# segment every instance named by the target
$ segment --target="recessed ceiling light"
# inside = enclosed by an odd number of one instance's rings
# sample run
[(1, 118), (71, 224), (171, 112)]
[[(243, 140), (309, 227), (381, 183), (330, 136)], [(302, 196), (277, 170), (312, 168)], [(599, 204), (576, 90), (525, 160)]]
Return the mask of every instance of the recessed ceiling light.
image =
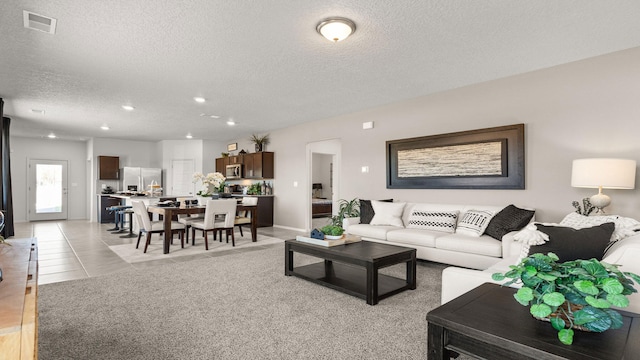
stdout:
[(216, 119), (220, 118), (220, 116), (216, 115), (212, 115), (204, 113), (202, 113), (198, 116), (203, 117), (210, 117)]
[(192, 139), (193, 137), (189, 132), (186, 136), (187, 139)]
[(106, 131), (110, 129), (108, 125), (105, 124), (100, 127), (101, 129)]
[(234, 126), (236, 124), (234, 120), (232, 119), (230, 119), (226, 121), (227, 125), (232, 126)]
[(51, 139), (57, 138), (56, 137), (56, 135), (52, 132), (48, 135), (46, 136)]
[(202, 103), (206, 102), (206, 99), (202, 97), (194, 97), (194, 101), (199, 102), (197, 103)]
[(122, 108), (125, 110), (129, 111), (133, 111), (135, 108), (133, 106), (129, 105), (122, 105)]
[(31, 109), (31, 112), (44, 115), (45, 114), (45, 110), (37, 109)]

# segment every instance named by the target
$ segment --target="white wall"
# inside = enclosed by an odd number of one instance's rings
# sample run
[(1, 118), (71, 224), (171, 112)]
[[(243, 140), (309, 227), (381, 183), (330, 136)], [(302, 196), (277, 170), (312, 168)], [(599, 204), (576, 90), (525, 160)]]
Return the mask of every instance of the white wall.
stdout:
[[(275, 225), (304, 229), (306, 188), (293, 186), (294, 181), (302, 184), (309, 182), (305, 147), (309, 143), (339, 136), (342, 144), (341, 179), (338, 198), (350, 199), (357, 197), (366, 199), (393, 198), (399, 201), (442, 203), (504, 205), (511, 203), (537, 208), (537, 219), (544, 221), (558, 221), (573, 209), (570, 202), (595, 194), (598, 190), (571, 188), (570, 181), (572, 159), (589, 157), (616, 157), (634, 159), (640, 163), (640, 141), (640, 48), (625, 51), (428, 96), (271, 132), (271, 141), (268, 150), (275, 152), (276, 192)], [(525, 153), (526, 190), (486, 190), (386, 189), (385, 141), (507, 125), (525, 123)], [(640, 190), (604, 190), (613, 200), (606, 212), (640, 218)], [(361, 130), (364, 121), (375, 121), (374, 130)], [(369, 173), (361, 173), (361, 166), (369, 166)]]
[(100, 193), (103, 184), (110, 186), (116, 191), (124, 190), (120, 188), (121, 182), (117, 180), (98, 180), (98, 156), (119, 156), (120, 168), (129, 166), (134, 167), (162, 168), (162, 151), (157, 142), (141, 141), (136, 141), (102, 138), (94, 138), (89, 141), (86, 153), (89, 160), (91, 174), (89, 184), (91, 184), (88, 197), (89, 211), (88, 218), (92, 221), (97, 221), (97, 199), (96, 194)]
[(331, 173), (330, 169), (332, 161), (333, 155), (321, 154), (317, 153), (313, 153), (313, 158), (312, 183), (318, 183), (322, 184), (322, 191), (318, 192), (322, 197), (331, 198), (332, 193), (331, 184)]
[(11, 165), (14, 213), (14, 222), (26, 222), (28, 209), (27, 198), (28, 159), (47, 160), (68, 160), (67, 170), (68, 190), (68, 219), (87, 219), (87, 184), (86, 177), (87, 171), (86, 142), (28, 138), (12, 136), (10, 140), (11, 150)]

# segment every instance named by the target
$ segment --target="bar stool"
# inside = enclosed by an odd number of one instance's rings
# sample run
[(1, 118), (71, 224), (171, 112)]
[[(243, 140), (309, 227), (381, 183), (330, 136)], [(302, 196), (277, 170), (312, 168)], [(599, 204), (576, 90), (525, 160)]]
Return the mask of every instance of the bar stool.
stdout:
[(133, 222), (132, 220), (134, 212), (133, 209), (129, 208), (124, 210), (122, 216), (124, 217), (125, 214), (128, 215), (129, 229), (128, 235), (123, 235), (119, 237), (121, 238), (129, 238), (136, 237), (136, 236), (133, 232)]
[(114, 213), (114, 219), (115, 227), (111, 229), (108, 229), (108, 231), (112, 231), (114, 233), (118, 233), (125, 232), (124, 225), (124, 210), (132, 208), (130, 206), (116, 205), (118, 206), (112, 206), (107, 208), (107, 210)]

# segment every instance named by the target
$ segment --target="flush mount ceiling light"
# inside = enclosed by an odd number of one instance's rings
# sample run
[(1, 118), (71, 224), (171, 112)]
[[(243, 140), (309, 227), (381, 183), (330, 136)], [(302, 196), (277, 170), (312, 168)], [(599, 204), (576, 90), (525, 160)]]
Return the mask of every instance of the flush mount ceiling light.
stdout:
[(226, 124), (230, 126), (234, 126), (236, 124), (234, 120), (232, 119), (228, 119), (230, 120), (227, 120)]
[(122, 105), (122, 108), (125, 110), (129, 111), (133, 111), (135, 108), (133, 106), (129, 105)]
[(106, 131), (110, 129), (108, 125), (105, 124), (100, 127), (101, 129)]
[(199, 102), (197, 103), (202, 103), (206, 102), (206, 99), (202, 97), (194, 97), (194, 99), (193, 97), (194, 101)]
[(322, 20), (316, 27), (317, 32), (329, 40), (334, 42), (338, 42), (343, 40), (352, 34), (356, 30), (356, 26), (354, 22), (346, 18), (336, 17), (333, 17)]
[(56, 135), (52, 132), (48, 135), (46, 136), (51, 139), (55, 139), (56, 137)]
[(189, 132), (186, 136), (187, 139), (192, 139), (193, 137)]

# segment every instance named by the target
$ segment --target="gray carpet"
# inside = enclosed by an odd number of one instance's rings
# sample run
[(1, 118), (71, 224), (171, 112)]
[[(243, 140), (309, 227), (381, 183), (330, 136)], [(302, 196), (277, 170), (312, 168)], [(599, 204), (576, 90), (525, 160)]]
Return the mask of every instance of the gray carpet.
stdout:
[[(365, 301), (297, 278), (284, 276), (284, 245), (272, 248), (219, 257), (121, 272), (112, 275), (46, 285), (39, 287), (39, 359), (398, 359), (426, 359), (426, 313), (439, 304), (442, 264), (418, 262), (416, 290), (404, 292), (383, 300), (376, 306), (367, 305)], [(404, 265), (398, 265), (383, 270), (388, 274), (404, 277)], [(295, 265), (319, 260), (296, 253)]]

